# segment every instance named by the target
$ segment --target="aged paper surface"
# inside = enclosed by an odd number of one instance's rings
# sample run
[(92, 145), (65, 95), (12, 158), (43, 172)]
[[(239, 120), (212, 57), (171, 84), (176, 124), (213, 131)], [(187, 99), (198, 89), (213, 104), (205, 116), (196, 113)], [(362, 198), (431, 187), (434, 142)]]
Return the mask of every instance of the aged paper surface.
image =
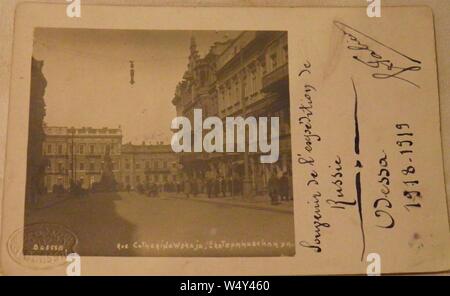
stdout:
[[(53, 46), (36, 39), (39, 32), (47, 30), (49, 36), (65, 35), (61, 28), (167, 30), (212, 31), (239, 31), (234, 44), (257, 31), (276, 31), (286, 35), (289, 49), (287, 54), (282, 43), (275, 55), (269, 53), (264, 62), (268, 68), (261, 81), (267, 93), (283, 87), (277, 83), (289, 68), (290, 129), (292, 165), (284, 163), (281, 171), (292, 170), (295, 256), (290, 252), (261, 253), (256, 247), (253, 253), (211, 253), (220, 258), (166, 258), (148, 257), (137, 265), (131, 257), (104, 258), (88, 256), (153, 256), (136, 252), (118, 254), (102, 253), (99, 244), (89, 242), (86, 228), (72, 229), (65, 223), (71, 219), (37, 214), (32, 208), (24, 222), (46, 224), (43, 231), (58, 231), (83, 246), (89, 245), (88, 251), (81, 252), (84, 272), (93, 274), (106, 273), (113, 267), (121, 272), (120, 266), (125, 263), (131, 273), (169, 274), (183, 264), (185, 274), (209, 273), (222, 274), (231, 268), (241, 274), (260, 273), (260, 266), (267, 266), (262, 274), (357, 273), (365, 273), (367, 254), (379, 253), (383, 263), (383, 272), (422, 272), (448, 269), (448, 229), (439, 132), (437, 84), (431, 12), (427, 8), (389, 9), (375, 27), (360, 9), (181, 9), (184, 17), (173, 20), (175, 8), (129, 9), (128, 17), (123, 16), (122, 8), (88, 7), (84, 10), (88, 16), (76, 21), (65, 17), (64, 6), (35, 5), (20, 5), (17, 20), (9, 133), (7, 159), (2, 254), (5, 270), (14, 273), (32, 272), (57, 273), (65, 270), (43, 255), (24, 264), (10, 252), (21, 245), (25, 199), (12, 196), (25, 196), (25, 180), (27, 133), (27, 122), (22, 119), (29, 105), (31, 56), (37, 53), (37, 42), (46, 48)], [(137, 79), (143, 56), (127, 60), (130, 77), (93, 75), (94, 84), (108, 86), (109, 91), (114, 92), (115, 79)], [(69, 107), (63, 84), (60, 89), (61, 102), (57, 112), (70, 123), (85, 117), (87, 126), (90, 119), (85, 106)], [(59, 45), (74, 58), (118, 58), (113, 54), (98, 55), (95, 51), (96, 43), (91, 41), (91, 51)], [(273, 216), (263, 218), (263, 223), (289, 225), (285, 217)], [(60, 207), (57, 215), (82, 215), (76, 209)], [(92, 213), (106, 231), (110, 220)], [(256, 231), (262, 227), (256, 216), (247, 227)], [(191, 223), (200, 222), (213, 233), (222, 229), (208, 228), (208, 220), (192, 219)], [(112, 245), (133, 244), (136, 239), (129, 232), (130, 241), (117, 241)], [(221, 52), (218, 63), (228, 64), (228, 57)], [(272, 228), (268, 228), (263, 238), (277, 236)], [(45, 63), (34, 61), (34, 68), (42, 68), (45, 74)], [(107, 96), (97, 107), (100, 111), (109, 102)], [(42, 17), (47, 14), (57, 16), (52, 23)], [(224, 52), (236, 56), (240, 46)], [(253, 18), (243, 20), (238, 16), (249, 12)], [(102, 113), (103, 117), (119, 118), (120, 115)], [(159, 240), (159, 237), (140, 237), (141, 240)], [(29, 264), (46, 268), (35, 271)], [(289, 201), (276, 206), (289, 208)], [(56, 192), (53, 182), (47, 191)], [(56, 29), (40, 29), (33, 31), (37, 27), (52, 27)], [(245, 256), (271, 256), (266, 259)], [(75, 87), (89, 89), (89, 84)], [(157, 267), (149, 273), (148, 266)], [(174, 91), (176, 85), (166, 85)], [(52, 81), (47, 77), (46, 87)], [(171, 96), (165, 101), (171, 105)], [(418, 35), (423, 42), (417, 44)], [(127, 200), (123, 194), (118, 199)]]

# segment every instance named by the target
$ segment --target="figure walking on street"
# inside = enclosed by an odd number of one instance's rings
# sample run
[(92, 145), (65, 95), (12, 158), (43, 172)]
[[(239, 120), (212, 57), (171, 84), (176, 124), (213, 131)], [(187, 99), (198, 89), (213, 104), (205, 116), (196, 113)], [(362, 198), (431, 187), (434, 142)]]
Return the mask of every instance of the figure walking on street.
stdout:
[(208, 198), (212, 198), (213, 185), (213, 181), (210, 175), (208, 174), (207, 173), (206, 182), (206, 186), (207, 196)]
[(269, 195), (271, 199), (271, 203), (272, 205), (276, 205), (278, 204), (279, 184), (279, 180), (277, 176), (276, 172), (272, 172), (272, 174), (268, 182), (268, 187)]
[(284, 172), (282, 176), (279, 180), (279, 187), (280, 197), (282, 201), (288, 201), (289, 199), (289, 190), (290, 192), (289, 185), (289, 181), (287, 172)]
[(185, 180), (184, 185), (184, 190), (186, 197), (186, 198), (190, 198), (191, 191), (191, 187), (192, 187), (190, 182), (189, 180)]

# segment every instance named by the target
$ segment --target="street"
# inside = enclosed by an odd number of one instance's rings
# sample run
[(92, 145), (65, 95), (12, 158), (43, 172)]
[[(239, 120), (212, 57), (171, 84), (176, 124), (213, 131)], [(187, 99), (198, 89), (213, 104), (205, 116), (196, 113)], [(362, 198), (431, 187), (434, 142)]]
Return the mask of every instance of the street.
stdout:
[(30, 211), (26, 218), (26, 224), (39, 223), (51, 223), (63, 225), (75, 233), (79, 241), (76, 251), (82, 256), (269, 256), (294, 255), (294, 221), (293, 214), (197, 201), (180, 197), (176, 198), (166, 196), (150, 197), (133, 192), (119, 192), (117, 193), (96, 193), (83, 198), (68, 198), (50, 206)]

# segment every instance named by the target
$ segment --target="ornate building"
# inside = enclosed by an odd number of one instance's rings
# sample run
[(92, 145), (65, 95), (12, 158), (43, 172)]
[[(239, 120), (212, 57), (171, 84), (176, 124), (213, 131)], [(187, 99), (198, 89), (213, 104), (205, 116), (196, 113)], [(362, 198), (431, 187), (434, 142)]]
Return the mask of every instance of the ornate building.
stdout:
[(45, 171), (45, 185), (48, 191), (52, 191), (56, 184), (67, 190), (70, 186), (71, 182), (80, 182), (83, 188), (91, 188), (94, 183), (100, 182), (105, 163), (105, 155), (109, 154), (112, 165), (112, 171), (116, 180), (120, 180), (120, 173), (122, 132), (120, 128), (115, 129), (107, 128), (103, 128), (97, 129), (89, 127), (78, 128), (58, 127), (44, 127), (46, 137), (43, 146), (43, 153), (47, 159), (47, 167)]
[(192, 120), (193, 108), (202, 108), (204, 118), (208, 116), (217, 116), (224, 120), (228, 116), (280, 117), (280, 159), (274, 164), (260, 164), (258, 153), (181, 153), (180, 160), (186, 177), (204, 178), (207, 173), (230, 177), (248, 182), (250, 192), (258, 194), (265, 191), (270, 174), (273, 170), (278, 173), (285, 172), (291, 173), (291, 154), (288, 64), (287, 32), (269, 31), (246, 31), (241, 33), (235, 38), (226, 42), (214, 44), (209, 52), (204, 58), (200, 58), (196, 49), (195, 40), (191, 40), (190, 53), (188, 67), (181, 82), (177, 86), (172, 102), (176, 108), (178, 116), (185, 116)]
[(121, 158), (121, 166), (122, 184), (126, 187), (129, 185), (131, 189), (136, 189), (139, 184), (144, 185), (152, 183), (162, 186), (169, 184), (174, 184), (178, 182), (178, 162), (177, 157), (172, 150), (170, 145), (165, 145), (161, 142), (154, 144), (144, 144), (140, 145), (126, 144), (122, 145)]
[[(190, 52), (187, 69), (183, 76), (183, 80), (177, 85), (174, 98), (171, 103), (176, 106), (177, 116), (184, 116), (193, 122), (193, 109), (202, 109), (203, 117), (213, 116), (217, 116), (218, 112), (218, 106), (216, 82), (216, 62), (218, 58), (226, 49), (231, 44), (231, 40), (214, 43), (205, 57), (201, 58), (198, 53), (195, 39), (191, 37)], [(203, 174), (208, 168), (206, 160), (211, 156), (206, 153), (179, 153), (179, 161), (182, 165), (186, 174), (185, 178), (189, 175), (195, 175), (196, 173)]]
[[(125, 189), (129, 184), (130, 189), (136, 189), (138, 184), (154, 183), (160, 185), (177, 182), (178, 163), (177, 158), (170, 145), (164, 145), (164, 143), (135, 145), (131, 144), (122, 144), (122, 129), (103, 128), (97, 129), (89, 127), (82, 128), (52, 127), (44, 126), (45, 134), (45, 140), (43, 144), (43, 153), (47, 161), (44, 180), (47, 191), (52, 192), (56, 186), (61, 186), (67, 191), (70, 187), (71, 182), (81, 182), (82, 188), (89, 189), (98, 184), (108, 175), (112, 175), (119, 188)], [(113, 188), (104, 188), (109, 191)], [(113, 186), (109, 183), (108, 187)]]

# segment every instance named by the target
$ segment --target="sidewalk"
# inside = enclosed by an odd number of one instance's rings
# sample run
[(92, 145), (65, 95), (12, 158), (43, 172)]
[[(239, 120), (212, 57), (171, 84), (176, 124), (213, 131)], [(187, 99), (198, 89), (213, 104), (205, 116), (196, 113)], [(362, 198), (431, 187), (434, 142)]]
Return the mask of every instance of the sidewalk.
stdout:
[(276, 205), (272, 205), (269, 196), (254, 196), (250, 199), (246, 200), (240, 196), (228, 197), (222, 197), (208, 198), (206, 194), (198, 194), (195, 197), (191, 195), (188, 200), (185, 194), (181, 193), (166, 193), (165, 195), (171, 198), (196, 201), (200, 202), (204, 202), (227, 205), (254, 209), (265, 210), (287, 213), (293, 214), (293, 201), (284, 201), (280, 202)]
[(60, 203), (61, 203), (67, 200), (71, 197), (69, 194), (58, 194), (47, 193), (49, 194), (40, 195), (38, 200), (38, 204), (30, 205), (30, 209), (33, 210), (48, 208)]
[[(250, 199), (246, 200), (239, 196), (229, 197), (231, 196), (208, 198), (206, 194), (202, 193), (194, 197), (192, 195), (187, 199), (185, 193), (160, 193), (159, 197), (172, 198), (184, 200), (193, 200), (191, 201), (212, 203), (247, 208), (272, 211), (293, 214), (293, 201), (284, 201), (280, 202), (276, 205), (272, 205), (269, 196), (254, 196)], [(31, 210), (35, 210), (48, 208), (71, 199), (77, 198), (67, 194), (61, 194), (59, 195), (51, 194), (40, 195), (38, 204), (30, 207)]]

